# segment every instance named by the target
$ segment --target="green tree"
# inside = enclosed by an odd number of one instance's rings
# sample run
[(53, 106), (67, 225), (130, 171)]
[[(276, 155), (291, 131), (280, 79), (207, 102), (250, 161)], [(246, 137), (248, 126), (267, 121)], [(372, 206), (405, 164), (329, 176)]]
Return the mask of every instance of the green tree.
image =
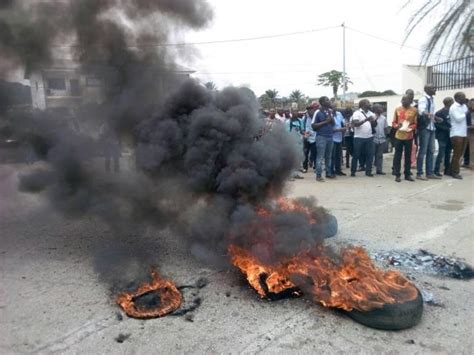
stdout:
[(386, 90), (382, 92), (378, 91), (365, 91), (358, 95), (358, 98), (370, 97), (383, 96), (387, 96), (398, 95), (392, 90)]
[(204, 85), (207, 89), (213, 91), (217, 91), (217, 87), (215, 83), (211, 81), (207, 82)]
[(262, 107), (262, 108), (266, 109), (270, 109), (272, 106), (272, 102), (270, 98), (265, 94), (263, 94), (258, 98), (259, 102)]
[(331, 87), (333, 91), (334, 98), (338, 98), (337, 93), (339, 88), (342, 88), (345, 82), (345, 88), (347, 91), (347, 86), (352, 83), (347, 75), (343, 75), (343, 73), (335, 70), (331, 70), (331, 71), (323, 73), (318, 76), (318, 81), (317, 85)]
[[(404, 40), (404, 44), (419, 25), (425, 20), (430, 22), (432, 29), (429, 37), (425, 45), (425, 50), (421, 61), (425, 63), (431, 58), (439, 54), (437, 53), (451, 43), (450, 50), (447, 52), (451, 59), (460, 58), (469, 54), (474, 48), (474, 6), (472, 0), (424, 0), (422, 5), (415, 10), (408, 23), (406, 35)], [(405, 8), (411, 1), (407, 1)]]
[(302, 92), (299, 90), (295, 90), (291, 92), (289, 98), (290, 96), (290, 99), (297, 103), (302, 100), (304, 96)]
[(275, 104), (276, 100), (278, 97), (278, 91), (275, 89), (265, 90), (265, 94), (273, 105)]
[(291, 101), (296, 103), (299, 109), (301, 105), (302, 105), (305, 98), (305, 95), (299, 90), (295, 90), (291, 92), (289, 98)]

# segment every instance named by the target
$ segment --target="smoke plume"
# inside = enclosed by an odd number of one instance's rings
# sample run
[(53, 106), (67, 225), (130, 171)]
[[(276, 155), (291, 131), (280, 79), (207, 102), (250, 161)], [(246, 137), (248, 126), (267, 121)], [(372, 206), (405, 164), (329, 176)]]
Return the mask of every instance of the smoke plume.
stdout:
[[(27, 72), (50, 65), (56, 52), (66, 51), (85, 70), (92, 72), (109, 84), (105, 101), (98, 105), (78, 108), (73, 124), (66, 124), (45, 112), (34, 115), (28, 136), (38, 156), (47, 161), (46, 165), (21, 178), (20, 187), (22, 191), (41, 193), (48, 197), (52, 205), (69, 216), (80, 217), (89, 214), (101, 216), (120, 236), (132, 226), (153, 225), (163, 229), (171, 229), (176, 235), (184, 237), (195, 255), (211, 259), (213, 252), (222, 254), (230, 240), (239, 244), (252, 244), (252, 239), (242, 233), (242, 228), (259, 218), (254, 206), (269, 204), (272, 199), (282, 194), (285, 182), (299, 161), (301, 153), (290, 136), (278, 125), (262, 136), (263, 120), (259, 117), (256, 97), (249, 89), (230, 87), (213, 93), (192, 79), (182, 82), (173, 74), (177, 52), (162, 44), (177, 38), (177, 34), (184, 29), (199, 29), (209, 24), (213, 11), (207, 2), (192, 0), (124, 0), (20, 1), (9, 0), (0, 6), (0, 73), (22, 66)], [(277, 254), (292, 254), (300, 244), (318, 242), (319, 232), (311, 229), (298, 212), (287, 212), (280, 210), (275, 215)], [(97, 132), (105, 123), (111, 127), (114, 137), (122, 141), (122, 149), (130, 152), (134, 167), (115, 175), (104, 172), (100, 153), (104, 142)], [(325, 212), (317, 208), (313, 200), (304, 200), (304, 204), (321, 215)]]

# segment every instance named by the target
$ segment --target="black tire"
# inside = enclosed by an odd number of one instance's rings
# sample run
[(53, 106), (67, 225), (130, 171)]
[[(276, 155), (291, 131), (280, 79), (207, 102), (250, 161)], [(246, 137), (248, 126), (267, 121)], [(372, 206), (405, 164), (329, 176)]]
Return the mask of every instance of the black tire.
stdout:
[(316, 229), (315, 231), (316, 235), (321, 235), (324, 239), (332, 237), (336, 235), (338, 230), (338, 225), (337, 218), (331, 214), (327, 214), (322, 221), (318, 224), (317, 223)]
[(421, 294), (418, 289), (418, 295), (415, 300), (403, 303), (389, 304), (384, 305), (383, 308), (365, 312), (354, 310), (349, 312), (343, 311), (343, 312), (356, 321), (366, 326), (373, 328), (385, 330), (400, 330), (410, 328), (418, 324), (421, 319), (423, 311), (423, 299)]

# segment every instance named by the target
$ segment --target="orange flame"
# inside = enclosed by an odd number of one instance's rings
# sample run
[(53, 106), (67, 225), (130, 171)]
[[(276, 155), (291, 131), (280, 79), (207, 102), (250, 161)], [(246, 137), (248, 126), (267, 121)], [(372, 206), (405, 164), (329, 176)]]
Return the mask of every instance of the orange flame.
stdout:
[[(338, 308), (348, 311), (355, 309), (361, 311), (367, 311), (381, 307), (385, 304), (401, 303), (416, 299), (418, 292), (415, 286), (397, 271), (384, 271), (376, 268), (365, 250), (360, 247), (348, 247), (342, 250), (337, 261), (329, 256), (327, 249), (321, 243), (309, 250), (303, 250), (293, 256), (266, 263), (261, 260), (250, 251), (231, 243), (228, 249), (232, 264), (241, 270), (246, 277), (249, 283), (258, 293), (262, 297), (266, 297), (270, 293), (277, 294), (287, 290), (302, 290), (324, 306)], [(299, 205), (297, 201), (288, 201), (280, 198), (277, 202), (280, 209), (296, 210), (307, 214), (309, 223), (316, 223), (307, 207)], [(261, 208), (257, 210), (260, 216), (270, 216), (270, 211)], [(265, 227), (271, 235), (271, 225), (265, 222)]]
[[(151, 274), (152, 281), (149, 283), (142, 283), (135, 291), (129, 292), (123, 292), (117, 296), (116, 302), (125, 312), (130, 317), (143, 319), (161, 317), (166, 315), (174, 311), (179, 308), (182, 302), (182, 296), (172, 281), (161, 278), (156, 270), (152, 269)], [(158, 307), (145, 309), (135, 306), (135, 300), (139, 297), (151, 292), (159, 292), (160, 298), (160, 303)]]

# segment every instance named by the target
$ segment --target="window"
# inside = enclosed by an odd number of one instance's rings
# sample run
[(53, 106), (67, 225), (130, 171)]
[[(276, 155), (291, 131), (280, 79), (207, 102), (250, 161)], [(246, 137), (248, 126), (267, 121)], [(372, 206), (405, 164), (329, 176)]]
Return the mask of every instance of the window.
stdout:
[(78, 79), (72, 79), (71, 78), (70, 83), (71, 96), (79, 96), (81, 95), (79, 81)]
[(90, 87), (93, 87), (102, 86), (102, 82), (101, 79), (93, 77), (87, 77), (86, 80), (86, 85)]
[(66, 83), (64, 78), (49, 78), (48, 80), (47, 78), (48, 85), (48, 89), (52, 90), (56, 90), (65, 91), (66, 89)]

